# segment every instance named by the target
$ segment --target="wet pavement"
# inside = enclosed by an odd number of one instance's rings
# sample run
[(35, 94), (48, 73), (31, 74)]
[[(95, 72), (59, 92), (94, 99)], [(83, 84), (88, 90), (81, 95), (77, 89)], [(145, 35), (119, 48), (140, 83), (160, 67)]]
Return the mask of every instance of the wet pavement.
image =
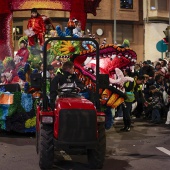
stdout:
[[(104, 165), (103, 170), (141, 170), (145, 169), (150, 170), (169, 170), (170, 164), (170, 155), (168, 155), (170, 152), (170, 126), (163, 123), (158, 125), (152, 124), (146, 121), (142, 120), (134, 120), (132, 127), (130, 132), (120, 132), (120, 128), (123, 126), (122, 121), (115, 121), (114, 127), (106, 131), (107, 137), (107, 144), (106, 159)], [(39, 170), (38, 157), (36, 153), (35, 142), (35, 134), (24, 134), (12, 133), (0, 132), (0, 170)], [(69, 156), (64, 156), (65, 159), (59, 162), (55, 162), (53, 170), (88, 170), (87, 157), (85, 156)]]

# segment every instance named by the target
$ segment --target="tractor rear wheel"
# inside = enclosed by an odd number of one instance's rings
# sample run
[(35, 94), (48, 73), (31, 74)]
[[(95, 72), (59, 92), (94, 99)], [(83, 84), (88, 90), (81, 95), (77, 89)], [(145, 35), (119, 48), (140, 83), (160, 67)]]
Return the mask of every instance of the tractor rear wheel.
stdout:
[(95, 169), (101, 169), (103, 166), (104, 161), (105, 157), (106, 147), (106, 141), (105, 128), (104, 123), (100, 123), (102, 124), (98, 124), (98, 139), (96, 147), (93, 149), (88, 150), (87, 152), (88, 160), (90, 168)]
[(40, 128), (39, 145), (39, 165), (41, 169), (49, 169), (53, 167), (54, 157), (54, 150), (53, 133), (53, 126), (51, 125), (46, 125), (42, 124)]

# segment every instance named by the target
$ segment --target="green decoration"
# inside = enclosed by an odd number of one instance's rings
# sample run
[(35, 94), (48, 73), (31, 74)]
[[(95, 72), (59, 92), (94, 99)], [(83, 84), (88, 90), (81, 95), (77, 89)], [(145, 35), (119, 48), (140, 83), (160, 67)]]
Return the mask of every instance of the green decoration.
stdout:
[(4, 120), (0, 120), (0, 129), (6, 130), (4, 129), (6, 129), (5, 122)]

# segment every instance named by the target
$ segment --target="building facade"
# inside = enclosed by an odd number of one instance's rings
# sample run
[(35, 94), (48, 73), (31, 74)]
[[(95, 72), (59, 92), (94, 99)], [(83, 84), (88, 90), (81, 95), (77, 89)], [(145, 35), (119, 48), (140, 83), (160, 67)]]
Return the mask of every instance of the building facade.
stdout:
[[(114, 43), (115, 41), (119, 44), (122, 44), (124, 39), (128, 39), (130, 42), (130, 47), (134, 49), (138, 56), (138, 61), (143, 61), (144, 55), (144, 33), (143, 10), (143, 1), (139, 0), (101, 0), (101, 1), (97, 10), (97, 15), (93, 17), (93, 14), (88, 14), (87, 19), (86, 30), (89, 29), (93, 35), (94, 33), (98, 39), (99, 43), (103, 43), (102, 42), (105, 37), (108, 43)], [(24, 30), (26, 29), (28, 20), (30, 17), (30, 11), (17, 11), (13, 13), (13, 24), (14, 46), (15, 50), (19, 49), (18, 48), (18, 42), (17, 42), (20, 37), (24, 35)], [(69, 16), (69, 12), (62, 11), (46, 10), (38, 10), (39, 13), (50, 17), (52, 21), (54, 26), (59, 25), (64, 29), (67, 23)], [(102, 30), (102, 33), (97, 35), (97, 31), (98, 29)]]
[[(165, 58), (166, 56), (166, 52), (162, 52), (158, 51), (157, 46), (158, 42), (162, 40), (165, 36), (163, 32), (170, 23), (169, 22), (169, 0), (145, 0), (143, 3), (143, 8), (144, 24), (144, 28), (145, 32), (144, 37), (144, 59), (147, 60), (155, 61), (159, 58)], [(166, 44), (162, 44), (165, 45), (166, 47)]]

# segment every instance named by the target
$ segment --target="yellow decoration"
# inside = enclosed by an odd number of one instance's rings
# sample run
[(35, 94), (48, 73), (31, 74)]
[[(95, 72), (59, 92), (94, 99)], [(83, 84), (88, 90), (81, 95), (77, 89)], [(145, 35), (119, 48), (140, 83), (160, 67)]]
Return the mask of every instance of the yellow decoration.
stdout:
[(121, 97), (117, 99), (115, 103), (110, 107), (115, 108), (124, 102), (124, 98)]
[(75, 49), (76, 48), (72, 45), (71, 41), (62, 41), (63, 44), (61, 44), (61, 48), (59, 50), (61, 51), (63, 55), (65, 55), (69, 54), (69, 53), (74, 51)]
[(118, 98), (119, 96), (119, 95), (115, 93), (113, 94), (112, 94), (107, 103), (107, 106), (111, 106), (112, 108), (112, 106)]
[(42, 9), (43, 8), (49, 8), (50, 6), (50, 9), (63, 9), (63, 5), (59, 2), (55, 2), (57, 1), (53, 2), (51, 1), (50, 3), (49, 0), (42, 0), (37, 2), (37, 0), (28, 0), (30, 1), (25, 1), (20, 7), (20, 9), (25, 9), (38, 8)]
[(28, 128), (30, 128), (36, 126), (36, 116), (32, 118), (27, 120), (25, 123), (25, 127)]

